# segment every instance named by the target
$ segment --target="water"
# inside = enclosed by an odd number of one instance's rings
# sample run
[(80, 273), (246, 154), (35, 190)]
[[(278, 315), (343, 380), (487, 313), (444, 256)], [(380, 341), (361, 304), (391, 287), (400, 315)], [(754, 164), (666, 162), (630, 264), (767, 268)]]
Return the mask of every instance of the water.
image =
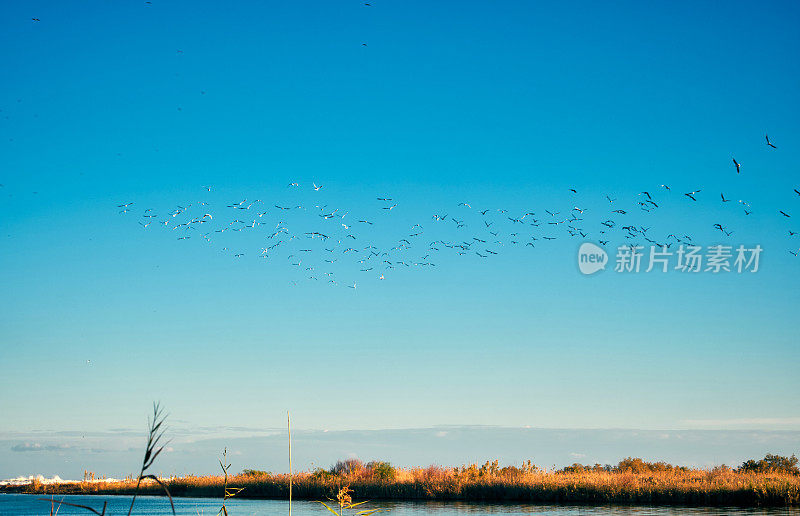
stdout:
[[(391, 516), (411, 516), (432, 515), (441, 516), (464, 515), (478, 516), (485, 515), (534, 515), (561, 516), (584, 515), (638, 516), (709, 515), (791, 515), (800, 516), (800, 508), (773, 508), (762, 509), (624, 506), (572, 506), (521, 504), (485, 504), (454, 502), (378, 502), (358, 507), (359, 509), (376, 508), (389, 509)], [(40, 500), (37, 495), (0, 494), (0, 515), (29, 516), (48, 516), (50, 511), (50, 502)], [(226, 503), (230, 516), (284, 516), (288, 514), (288, 505), (287, 501), (233, 499)], [(130, 504), (130, 496), (98, 496), (70, 495), (62, 497), (64, 501), (90, 506), (100, 511), (104, 500), (108, 502), (107, 515), (126, 515)], [(220, 508), (220, 500), (209, 498), (175, 498), (176, 514), (183, 516), (215, 516)], [(144, 496), (137, 499), (133, 514), (166, 516), (171, 514), (169, 503), (165, 498)], [(293, 516), (331, 515), (325, 508), (314, 502), (301, 501), (293, 503)], [(93, 513), (82, 509), (62, 505), (57, 515), (88, 515)]]

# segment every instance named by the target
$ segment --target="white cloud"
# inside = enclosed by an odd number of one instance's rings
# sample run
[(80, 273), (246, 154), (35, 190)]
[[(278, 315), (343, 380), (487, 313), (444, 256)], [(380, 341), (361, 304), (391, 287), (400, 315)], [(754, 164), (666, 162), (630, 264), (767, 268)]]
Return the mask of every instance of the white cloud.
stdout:
[(51, 445), (43, 445), (37, 442), (26, 442), (11, 446), (11, 450), (15, 452), (49, 451), (62, 451), (70, 448), (70, 445), (66, 444)]
[(44, 447), (39, 443), (29, 443), (25, 442), (27, 443), (18, 444), (11, 447), (11, 450), (17, 452), (40, 451), (44, 450)]
[(707, 419), (691, 419), (683, 420), (682, 423), (693, 427), (747, 427), (770, 428), (779, 427), (783, 428), (800, 426), (800, 417), (788, 417), (756, 418)]

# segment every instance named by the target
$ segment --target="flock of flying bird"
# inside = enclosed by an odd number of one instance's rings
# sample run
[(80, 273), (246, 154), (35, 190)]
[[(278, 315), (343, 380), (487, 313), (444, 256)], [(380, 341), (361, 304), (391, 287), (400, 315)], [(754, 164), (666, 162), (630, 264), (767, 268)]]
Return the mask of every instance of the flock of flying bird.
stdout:
[[(454, 212), (433, 213), (409, 226), (408, 231), (398, 238), (385, 240), (386, 232), (377, 230), (374, 225), (388, 222), (383, 218), (393, 215), (398, 203), (390, 196), (378, 196), (370, 216), (357, 217), (341, 208), (335, 208), (306, 197), (295, 203), (266, 202), (260, 199), (234, 201), (219, 208), (206, 201), (190, 202), (160, 213), (150, 207), (139, 213), (142, 228), (160, 227), (173, 233), (177, 240), (201, 239), (237, 259), (253, 255), (268, 261), (284, 260), (307, 280), (338, 284), (337, 266), (345, 263), (382, 280), (389, 271), (400, 268), (434, 268), (445, 251), (460, 256), (488, 259), (511, 246), (536, 248), (558, 238), (594, 239), (604, 246), (622, 237), (635, 247), (644, 243), (668, 248), (675, 244), (696, 245), (691, 235), (675, 233), (656, 235), (652, 228), (633, 222), (633, 212), (650, 213), (675, 200), (670, 185), (662, 184), (652, 190), (640, 192), (632, 202), (623, 203), (606, 194), (607, 210), (592, 209), (590, 215), (599, 214), (594, 220), (587, 219), (588, 209), (574, 205), (559, 210), (551, 209), (513, 213), (503, 209), (479, 209), (464, 201), (453, 207)], [(677, 194), (688, 203), (698, 203), (707, 191), (697, 189)], [(132, 201), (118, 205), (120, 214), (135, 213), (137, 208)], [(747, 201), (737, 200), (744, 216), (752, 215), (753, 210)], [(718, 222), (711, 226), (729, 238), (733, 230)], [(776, 215), (791, 220), (791, 209), (778, 209)], [(765, 143), (772, 151), (778, 148), (765, 134)], [(287, 189), (306, 190), (297, 182), (291, 182)], [(734, 203), (722, 192), (718, 203)], [(741, 174), (741, 164), (732, 157), (736, 174)], [(319, 193), (324, 187), (313, 182), (310, 189)], [(797, 258), (800, 250), (796, 246), (788, 251)], [(578, 191), (571, 187), (568, 192), (578, 200)], [(788, 229), (789, 238), (797, 236), (800, 232)], [(357, 282), (346, 282), (349, 287), (356, 288)], [(793, 190), (800, 201), (800, 188)], [(249, 237), (235, 239), (233, 235)]]
[[(323, 186), (315, 183), (305, 188), (293, 181), (286, 188), (297, 193), (293, 202), (268, 202), (261, 199), (242, 199), (219, 206), (203, 201), (187, 202), (161, 214), (150, 208), (138, 213), (142, 228), (158, 227), (170, 231), (177, 240), (201, 239), (236, 259), (254, 255), (269, 262), (282, 262), (297, 271), (296, 278), (338, 284), (342, 275), (350, 277), (341, 283), (356, 289), (358, 273), (381, 280), (392, 270), (407, 268), (435, 268), (445, 253), (485, 260), (512, 246), (536, 248), (558, 238), (594, 239), (604, 246), (621, 238), (636, 246), (645, 243), (668, 248), (676, 244), (697, 245), (691, 235), (676, 233), (657, 236), (650, 228), (634, 222), (633, 212), (650, 213), (676, 200), (669, 185), (661, 184), (654, 190), (640, 192), (632, 202), (623, 203), (608, 194), (602, 202), (608, 206), (605, 210), (592, 209), (600, 216), (587, 220), (588, 209), (573, 205), (570, 209), (531, 211), (512, 213), (507, 210), (474, 208), (469, 202), (459, 203), (450, 210), (431, 214), (409, 226), (406, 232), (393, 239), (381, 228), (385, 223), (396, 227), (403, 221), (386, 219), (394, 216), (398, 203), (392, 196), (377, 196), (364, 216), (357, 216), (340, 207), (332, 207), (319, 201)], [(689, 204), (699, 202), (702, 188), (678, 194)], [(120, 214), (136, 213), (136, 208), (132, 201), (118, 205)], [(714, 223), (713, 228), (730, 238), (734, 231), (720, 223)], [(754, 212), (747, 201), (737, 200), (745, 217)], [(792, 219), (788, 208), (778, 210), (776, 215), (786, 219)], [(719, 203), (734, 203), (721, 192)], [(568, 194), (577, 200), (578, 191), (571, 187)], [(741, 165), (733, 158), (736, 174), (741, 173)], [(766, 135), (766, 143), (772, 150), (777, 148)], [(798, 256), (800, 249), (791, 249), (790, 254)], [(789, 238), (799, 233), (789, 229)], [(800, 190), (794, 190), (800, 202)]]

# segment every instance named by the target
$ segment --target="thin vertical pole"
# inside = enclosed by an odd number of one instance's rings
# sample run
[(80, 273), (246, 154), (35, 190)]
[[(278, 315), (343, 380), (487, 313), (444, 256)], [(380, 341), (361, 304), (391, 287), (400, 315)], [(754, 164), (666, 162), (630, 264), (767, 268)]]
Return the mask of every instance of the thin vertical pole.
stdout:
[(291, 436), (290, 415), (287, 410), (287, 421), (288, 439), (289, 461), (289, 515), (291, 516), (292, 512), (292, 479), (293, 475), (292, 466), (291, 443)]

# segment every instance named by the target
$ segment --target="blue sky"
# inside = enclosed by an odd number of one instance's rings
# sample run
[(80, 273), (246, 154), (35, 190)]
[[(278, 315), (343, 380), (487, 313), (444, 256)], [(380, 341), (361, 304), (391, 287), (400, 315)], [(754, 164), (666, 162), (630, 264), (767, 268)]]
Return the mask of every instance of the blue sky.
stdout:
[[(280, 427), (289, 408), (298, 428), (340, 430), (424, 428), (442, 425), (566, 428), (797, 430), (800, 412), (796, 315), (800, 302), (796, 281), (800, 232), (798, 89), (800, 77), (797, 3), (572, 3), (386, 2), (221, 3), (156, 1), (152, 2), (16, 3), (0, 6), (0, 63), (8, 76), (0, 84), (0, 344), (0, 431), (22, 436), (37, 433), (139, 427), (155, 398), (188, 426)], [(282, 252), (260, 260), (266, 231), (178, 241), (171, 229), (139, 226), (146, 208), (168, 221), (172, 210), (193, 202), (192, 218), (213, 212), (216, 228), (238, 216), (226, 205), (261, 198), (271, 229), (283, 221), (298, 233), (331, 229), (313, 213), (318, 203), (376, 223), (358, 233), (358, 246), (391, 247), (420, 223), (426, 232), (413, 251), (418, 262), (429, 241), (487, 236), (483, 220), (494, 221), (503, 241), (487, 259), (436, 251), (434, 266), (361, 273), (355, 262), (337, 268), (338, 287), (301, 276)], [(699, 244), (760, 244), (765, 251), (757, 274), (579, 274), (575, 261), (580, 242), (602, 239), (600, 220), (651, 228), (658, 241), (673, 233), (691, 236)], [(585, 210), (585, 240), (548, 226), (547, 210), (567, 215), (575, 205)], [(499, 209), (540, 219), (519, 240), (537, 236), (536, 247), (511, 244), (514, 226)], [(628, 241), (618, 227), (607, 236), (609, 252)], [(465, 229), (432, 220), (434, 213), (466, 220)], [(641, 211), (642, 190), (652, 194), (660, 208)], [(273, 205), (290, 203), (306, 208), (285, 215)], [(394, 198), (395, 210), (383, 210), (382, 196)], [(718, 222), (734, 233), (726, 238), (712, 226)], [(118, 205), (131, 202), (134, 210), (120, 215)], [(696, 203), (681, 194), (701, 189)], [(444, 461), (431, 446), (430, 462)], [(765, 132), (778, 149), (765, 146)]]

